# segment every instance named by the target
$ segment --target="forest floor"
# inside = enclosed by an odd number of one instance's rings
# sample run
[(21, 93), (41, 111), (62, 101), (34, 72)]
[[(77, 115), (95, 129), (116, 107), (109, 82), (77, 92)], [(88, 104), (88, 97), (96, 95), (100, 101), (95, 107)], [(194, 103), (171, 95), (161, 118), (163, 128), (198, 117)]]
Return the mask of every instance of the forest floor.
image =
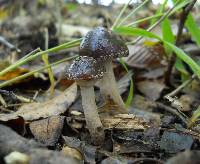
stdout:
[[(74, 81), (68, 79), (64, 76), (66, 67), (70, 65), (73, 59), (63, 61), (47, 70), (34, 71), (45, 66), (45, 62), (53, 63), (79, 54), (79, 46), (48, 53), (48, 57), (44, 54), (0, 76), (0, 163), (7, 163), (19, 160), (19, 163), (82, 163), (100, 163), (104, 164), (111, 163), (152, 163), (158, 164), (167, 163), (171, 164), (182, 163), (200, 163), (200, 127), (197, 119), (200, 100), (200, 83), (197, 77), (187, 65), (179, 60), (176, 61), (176, 66), (166, 79), (166, 71), (168, 67), (168, 62), (164, 45), (153, 39), (144, 39), (136, 44), (128, 45), (129, 56), (123, 58), (128, 71), (124, 67), (117, 59), (112, 62), (119, 91), (124, 101), (128, 103), (127, 111), (122, 110), (111, 98), (105, 101), (100, 93), (99, 84), (95, 85), (96, 102), (101, 120), (105, 130), (105, 141), (99, 146), (95, 146), (92, 142), (86, 124), (81, 99), (80, 89)], [(16, 62), (27, 54), (32, 55), (37, 54), (42, 50), (48, 49), (70, 41), (84, 37), (87, 32), (98, 26), (111, 27), (122, 6), (118, 5), (108, 6), (94, 6), (79, 4), (66, 4), (62, 6), (40, 2), (37, 8), (34, 2), (16, 1), (16, 5), (5, 1), (0, 8), (0, 71)], [(178, 45), (195, 61), (200, 61), (200, 49), (188, 33), (184, 29)], [(156, 12), (158, 6), (150, 5), (137, 12), (131, 19), (136, 20), (150, 16)], [(179, 28), (180, 11), (172, 16), (170, 18), (173, 33), (176, 34)], [(136, 25), (141, 28), (147, 28), (151, 22), (147, 20)], [(162, 33), (161, 26), (157, 26), (152, 31), (161, 37)], [(128, 37), (123, 36), (122, 39), (129, 42), (136, 38)], [(18, 77), (29, 73), (27, 77), (12, 81)], [(130, 5), (125, 13), (127, 14), (133, 9)], [(53, 72), (53, 81), (51, 76), (48, 71)], [(195, 110), (197, 115), (193, 115)]]

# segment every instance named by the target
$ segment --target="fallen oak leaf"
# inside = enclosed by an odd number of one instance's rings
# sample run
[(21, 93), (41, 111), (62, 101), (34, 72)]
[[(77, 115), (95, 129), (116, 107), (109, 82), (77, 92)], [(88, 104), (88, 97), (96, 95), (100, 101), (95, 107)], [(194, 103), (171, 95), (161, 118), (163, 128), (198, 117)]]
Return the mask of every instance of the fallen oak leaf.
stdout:
[(17, 112), (9, 114), (0, 114), (0, 121), (7, 121), (15, 119), (19, 117), (22, 117), (25, 121), (29, 121), (36, 120), (40, 118), (45, 118), (56, 115), (60, 115), (60, 114), (65, 112), (74, 101), (76, 97), (77, 93), (77, 85), (74, 83), (73, 85), (66, 89), (63, 93), (58, 96), (54, 98), (49, 100), (42, 103), (37, 102), (25, 104), (26, 105), (21, 106)]

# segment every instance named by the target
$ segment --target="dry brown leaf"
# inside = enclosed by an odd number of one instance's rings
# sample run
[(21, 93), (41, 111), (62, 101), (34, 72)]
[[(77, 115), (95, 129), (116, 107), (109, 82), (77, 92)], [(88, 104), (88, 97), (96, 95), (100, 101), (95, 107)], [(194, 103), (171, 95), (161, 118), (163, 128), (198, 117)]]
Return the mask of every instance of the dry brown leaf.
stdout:
[(138, 81), (137, 86), (138, 90), (142, 93), (148, 98), (151, 100), (156, 100), (160, 98), (161, 93), (165, 87), (166, 87), (164, 83), (158, 80), (150, 81), (151, 80), (147, 80), (139, 82)]
[(162, 45), (158, 43), (152, 43), (152, 45), (147, 45), (143, 43), (144, 44), (139, 44), (128, 46), (129, 52), (129, 56), (124, 58), (125, 61), (127, 65), (131, 66), (129, 67), (144, 68), (155, 68), (163, 66), (163, 64), (164, 50)]
[[(16, 77), (28, 72), (29, 72), (29, 70), (24, 68), (18, 67), (20, 68), (13, 69), (15, 70), (10, 71), (4, 75), (2, 76), (0, 76), (0, 80), (2, 81), (9, 80)], [(11, 64), (6, 60), (1, 60), (0, 63), (0, 70), (2, 70), (9, 66)]]
[(54, 146), (57, 142), (61, 134), (64, 122), (64, 118), (66, 117), (60, 116), (54, 116), (44, 119), (35, 121), (31, 123), (30, 124), (30, 129), (35, 138), (42, 143), (43, 143), (48, 146)]
[(180, 110), (184, 112), (191, 111), (192, 109), (192, 104), (194, 104), (194, 97), (191, 96), (193, 95), (182, 95), (179, 100), (182, 105), (182, 108)]
[(77, 149), (66, 146), (64, 146), (61, 152), (64, 153), (62, 154), (68, 157), (72, 157), (79, 160), (80, 161), (84, 160), (83, 159), (83, 157), (79, 150), (77, 150)]
[(17, 77), (25, 73), (30, 72), (26, 69), (22, 68), (18, 68), (14, 70), (9, 72), (2, 76), (0, 76), (0, 80), (5, 81), (5, 80), (9, 80), (13, 78)]
[(42, 103), (32, 103), (26, 104), (19, 108), (19, 109), (17, 112), (9, 114), (0, 114), (0, 120), (3, 121), (7, 121), (15, 119), (19, 117), (21, 117), (26, 121), (36, 120), (40, 118), (46, 118), (51, 116), (58, 115), (65, 112), (74, 101), (76, 97), (77, 93), (77, 86), (75, 83), (67, 89), (60, 95), (54, 98), (49, 100)]

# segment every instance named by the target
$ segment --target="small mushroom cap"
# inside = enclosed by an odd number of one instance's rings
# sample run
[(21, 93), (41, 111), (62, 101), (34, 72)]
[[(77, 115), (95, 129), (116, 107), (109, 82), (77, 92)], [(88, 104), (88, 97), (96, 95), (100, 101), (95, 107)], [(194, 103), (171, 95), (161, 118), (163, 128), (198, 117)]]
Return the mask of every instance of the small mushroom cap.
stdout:
[(94, 58), (86, 56), (81, 56), (77, 58), (73, 61), (73, 62), (66, 70), (66, 77), (70, 80), (86, 80), (99, 79), (103, 77), (103, 73), (105, 72), (104, 67), (97, 62)]
[(83, 39), (80, 45), (80, 56), (90, 56), (98, 60), (104, 61), (104, 60), (116, 58), (120, 57), (124, 57), (128, 56), (129, 52), (127, 47), (123, 41), (117, 38), (117, 36), (111, 31), (108, 30), (103, 27), (98, 27), (93, 30), (88, 32), (84, 38)]

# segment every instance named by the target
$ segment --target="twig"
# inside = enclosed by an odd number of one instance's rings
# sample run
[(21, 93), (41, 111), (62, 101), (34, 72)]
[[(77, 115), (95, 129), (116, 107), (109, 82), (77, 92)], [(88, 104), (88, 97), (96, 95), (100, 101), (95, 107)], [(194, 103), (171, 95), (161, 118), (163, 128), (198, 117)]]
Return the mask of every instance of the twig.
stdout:
[(4, 37), (0, 36), (0, 43), (1, 43), (8, 47), (9, 49), (14, 50), (18, 53), (19, 53), (22, 51), (15, 46), (6, 40)]
[(0, 111), (1, 111), (8, 113), (6, 112), (10, 113), (14, 112), (8, 109), (3, 106), (0, 106)]
[(39, 93), (39, 91), (36, 91), (32, 99), (35, 101), (36, 101), (36, 99)]
[[(30, 103), (28, 102), (33, 102), (31, 99), (24, 97), (20, 95), (15, 94), (14, 92), (0, 89), (0, 93), (7, 96), (11, 97), (16, 100), (16, 99), (22, 101), (20, 102)], [(8, 106), (9, 105), (5, 106), (8, 107)]]
[(170, 107), (158, 102), (156, 102), (157, 107), (165, 110), (171, 113), (176, 115), (177, 117), (181, 119), (183, 123), (185, 123), (186, 126), (188, 123), (187, 119), (180, 113), (175, 109)]
[(172, 97), (176, 95), (184, 88), (192, 82), (196, 77), (197, 77), (194, 73), (191, 78), (187, 80), (183, 83), (177, 88), (175, 90), (168, 94), (164, 96), (165, 98), (170, 97)]
[(183, 107), (182, 103), (178, 100), (176, 98), (172, 98), (175, 96), (184, 88), (191, 83), (193, 79), (197, 77), (194, 73), (190, 79), (186, 81), (173, 91), (170, 93), (164, 96), (164, 98), (168, 100), (170, 103), (171, 101), (172, 106), (176, 108), (180, 114), (181, 113), (183, 116), (187, 117), (186, 116), (185, 114), (181, 112), (181, 110)]
[(7, 104), (5, 100), (4, 99), (0, 93), (0, 100), (1, 104), (5, 107), (7, 107)]
[[(178, 31), (175, 43), (176, 46), (179, 46), (181, 39), (182, 34), (184, 26), (186, 20), (188, 15), (194, 6), (197, 0), (193, 0), (193, 1), (184, 7), (183, 9), (179, 23)], [(176, 61), (176, 55), (177, 54), (173, 53), (170, 58), (168, 64), (167, 70), (165, 74), (165, 84), (170, 85), (170, 79), (172, 70), (174, 65)]]

